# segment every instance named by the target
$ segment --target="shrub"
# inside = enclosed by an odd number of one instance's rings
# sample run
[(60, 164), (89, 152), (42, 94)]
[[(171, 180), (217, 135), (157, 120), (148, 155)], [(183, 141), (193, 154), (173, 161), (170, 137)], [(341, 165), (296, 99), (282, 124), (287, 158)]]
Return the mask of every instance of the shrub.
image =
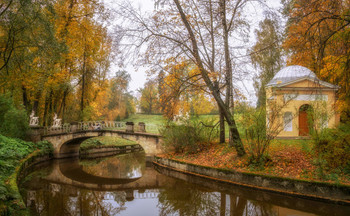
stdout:
[(260, 166), (258, 165), (264, 164), (267, 157), (266, 152), (271, 140), (268, 140), (266, 136), (266, 120), (265, 110), (262, 109), (256, 110), (252, 108), (247, 108), (242, 114), (242, 120), (240, 123), (245, 127), (244, 137), (246, 138), (248, 146), (247, 150), (248, 152), (249, 162), (251, 165), (255, 165)]
[(197, 119), (183, 121), (179, 125), (174, 122), (170, 122), (160, 130), (160, 133), (163, 137), (163, 144), (166, 151), (173, 151), (177, 153), (187, 152), (188, 153), (195, 153), (201, 151), (206, 148), (207, 145), (214, 141), (218, 136), (218, 131), (212, 120), (200, 121)]
[(11, 137), (24, 139), (26, 137), (27, 131), (29, 127), (28, 123), (29, 121), (26, 113), (25, 110), (20, 110), (13, 108), (12, 107), (5, 115), (3, 123), (2, 122), (1, 132), (3, 135)]
[(26, 136), (28, 128), (29, 128), (28, 123), (29, 122), (28, 117), (25, 110), (23, 109), (19, 109), (15, 108), (11, 99), (5, 96), (0, 96), (0, 133), (6, 136), (23, 139)]
[(6, 113), (12, 108), (13, 104), (10, 98), (9, 98), (5, 95), (0, 95), (0, 122), (4, 122), (5, 116)]
[(263, 165), (270, 160), (268, 154), (268, 150), (270, 145), (272, 141), (278, 134), (281, 129), (279, 124), (277, 123), (278, 115), (270, 116), (269, 128), (266, 127), (266, 111), (264, 107), (258, 109), (247, 107), (240, 117), (237, 122), (244, 130), (244, 137), (247, 141), (247, 149), (249, 160), (250, 165), (259, 167)]
[(323, 161), (323, 163), (317, 163), (321, 169), (333, 169), (340, 168), (344, 169), (348, 173), (350, 173), (350, 123), (340, 125), (337, 129), (324, 129), (317, 133), (312, 133), (311, 136), (314, 143), (314, 151), (316, 155), (318, 161)]
[(17, 196), (15, 192), (11, 191), (10, 186), (6, 182), (9, 176), (13, 174), (16, 168), (20, 163), (21, 160), (37, 149), (41, 150), (40, 154), (52, 155), (53, 151), (53, 147), (52, 144), (46, 141), (42, 141), (37, 143), (27, 142), (19, 139), (11, 138), (0, 135), (0, 202), (5, 202), (8, 200), (14, 199), (16, 195)]

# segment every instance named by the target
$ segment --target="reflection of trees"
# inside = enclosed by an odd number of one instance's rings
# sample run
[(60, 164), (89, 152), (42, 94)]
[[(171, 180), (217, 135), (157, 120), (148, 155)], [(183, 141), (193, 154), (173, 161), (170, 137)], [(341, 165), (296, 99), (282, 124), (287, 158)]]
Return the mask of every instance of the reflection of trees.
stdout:
[(240, 197), (236, 195), (230, 195), (230, 216), (271, 216), (276, 215), (276, 213), (273, 209), (273, 205), (267, 203), (256, 201), (252, 201), (248, 200), (243, 197)]
[(87, 190), (61, 186), (59, 191), (53, 191), (50, 185), (45, 185), (46, 190), (44, 189), (36, 191), (35, 195), (33, 200), (27, 203), (31, 213), (31, 215), (53, 215), (51, 216), (66, 215), (116, 215), (126, 209), (125, 206), (126, 199), (125, 198), (125, 192), (104, 192)]
[(247, 214), (245, 215), (267, 216), (271, 216), (278, 215), (278, 213), (273, 209), (273, 205), (269, 204), (269, 203), (254, 201), (249, 201), (247, 205)]
[(239, 197), (235, 195), (230, 195), (230, 216), (243, 216), (244, 212), (245, 209), (247, 204), (247, 200), (241, 197)]
[(145, 152), (135, 152), (133, 153), (123, 154), (112, 156), (114, 157), (103, 158), (103, 160), (99, 159), (97, 163), (92, 163), (87, 161), (96, 161), (94, 160), (82, 160), (78, 163), (82, 166), (82, 170), (90, 174), (97, 176), (102, 176), (112, 178), (131, 178), (138, 177), (142, 176), (142, 174), (145, 168)]
[(175, 183), (160, 191), (159, 197), (159, 202), (158, 206), (160, 210), (160, 215), (214, 215), (247, 216), (265, 216), (276, 215), (273, 205), (257, 201), (251, 201), (239, 196), (230, 194), (229, 196), (229, 200), (226, 200), (228, 196), (224, 193), (212, 192), (208, 192), (187, 183), (176, 181)]
[(192, 185), (182, 182), (176, 181), (173, 185), (169, 185), (168, 187), (163, 190), (161, 190), (159, 196), (158, 195), (159, 201), (160, 215), (171, 215), (175, 214), (184, 215), (217, 215), (220, 209), (220, 193), (213, 193), (202, 191)]

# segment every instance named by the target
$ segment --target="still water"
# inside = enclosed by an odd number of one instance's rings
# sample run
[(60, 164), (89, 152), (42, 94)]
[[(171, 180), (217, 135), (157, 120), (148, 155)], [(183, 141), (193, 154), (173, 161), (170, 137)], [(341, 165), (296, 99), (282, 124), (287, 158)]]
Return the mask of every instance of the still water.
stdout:
[(41, 164), (26, 170), (25, 176), (20, 183), (20, 188), (23, 199), (32, 215), (124, 215), (128, 216), (179, 215), (233, 215), (237, 216), (252, 215), (350, 215), (350, 206), (341, 206), (292, 197), (258, 191), (225, 184), (179, 173), (155, 166), (146, 161), (144, 152), (136, 152), (95, 159), (79, 159), (55, 160)]

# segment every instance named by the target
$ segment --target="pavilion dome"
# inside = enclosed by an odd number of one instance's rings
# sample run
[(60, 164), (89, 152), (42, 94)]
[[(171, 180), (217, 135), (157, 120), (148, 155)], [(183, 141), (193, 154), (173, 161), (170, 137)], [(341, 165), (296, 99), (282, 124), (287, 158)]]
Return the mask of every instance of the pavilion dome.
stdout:
[(297, 65), (292, 65), (294, 66), (288, 66), (280, 70), (267, 85), (268, 86), (274, 86), (280, 84), (284, 84), (288, 82), (289, 82), (303, 78), (307, 78), (318, 79), (315, 73), (313, 72), (309, 69), (305, 67)]

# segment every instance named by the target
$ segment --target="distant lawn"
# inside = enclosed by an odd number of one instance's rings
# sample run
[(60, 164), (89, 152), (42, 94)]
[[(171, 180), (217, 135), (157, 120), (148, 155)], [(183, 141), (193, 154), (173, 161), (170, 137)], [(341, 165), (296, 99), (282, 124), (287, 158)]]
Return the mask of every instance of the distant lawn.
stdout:
[[(129, 117), (129, 118), (121, 120), (124, 122), (134, 122), (136, 127), (137, 126), (139, 122), (144, 122), (146, 125), (146, 131), (149, 133), (159, 134), (159, 130), (162, 126), (166, 124), (167, 120), (167, 119), (162, 116), (164, 115), (152, 114), (134, 114)], [(196, 116), (201, 120), (206, 121), (213, 119), (216, 121), (219, 121), (219, 115), (217, 114), (207, 114), (203, 115), (200, 115)], [(228, 131), (228, 126), (229, 125), (225, 124), (226, 137), (227, 139), (229, 134)], [(238, 129), (242, 134), (243, 129), (242, 129), (238, 127)], [(240, 114), (235, 114), (235, 118), (236, 120), (239, 115)]]
[[(146, 131), (149, 133), (159, 134), (158, 129), (162, 127), (162, 125), (166, 124), (167, 120), (161, 115), (137, 114), (133, 114), (128, 118), (123, 120), (124, 122), (129, 121), (134, 122), (136, 126), (140, 122), (144, 122), (146, 125)], [(292, 139), (285, 140), (281, 140), (277, 139), (273, 140), (270, 147), (272, 151), (283, 151), (283, 149), (291, 147), (293, 148), (297, 148), (305, 152), (311, 152), (313, 147), (311, 140), (290, 140)], [(214, 119), (215, 121), (219, 121), (219, 115), (214, 115), (206, 114), (204, 115), (198, 115), (199, 119), (204, 121)], [(245, 139), (244, 134), (244, 128), (240, 127), (239, 123), (240, 114), (235, 114), (235, 119), (242, 139)], [(225, 124), (226, 138), (227, 140), (229, 135), (228, 130), (228, 126), (229, 125)]]
[(146, 125), (146, 132), (148, 133), (159, 134), (159, 128), (161, 128), (165, 124), (167, 120), (162, 116), (164, 115), (146, 114), (134, 114), (129, 117), (129, 118), (122, 120), (124, 122), (134, 122), (136, 128), (139, 122), (144, 122)]
[(147, 124), (160, 125), (165, 124), (167, 120), (162, 116), (164, 115), (142, 114), (134, 114), (129, 117), (129, 118), (122, 120), (124, 122), (134, 122), (136, 126), (139, 122), (143, 122)]
[(130, 145), (134, 145), (138, 144), (134, 141), (129, 140), (119, 137), (95, 137), (86, 140), (82, 142), (80, 146), (80, 150), (83, 151), (99, 146), (120, 146)]

